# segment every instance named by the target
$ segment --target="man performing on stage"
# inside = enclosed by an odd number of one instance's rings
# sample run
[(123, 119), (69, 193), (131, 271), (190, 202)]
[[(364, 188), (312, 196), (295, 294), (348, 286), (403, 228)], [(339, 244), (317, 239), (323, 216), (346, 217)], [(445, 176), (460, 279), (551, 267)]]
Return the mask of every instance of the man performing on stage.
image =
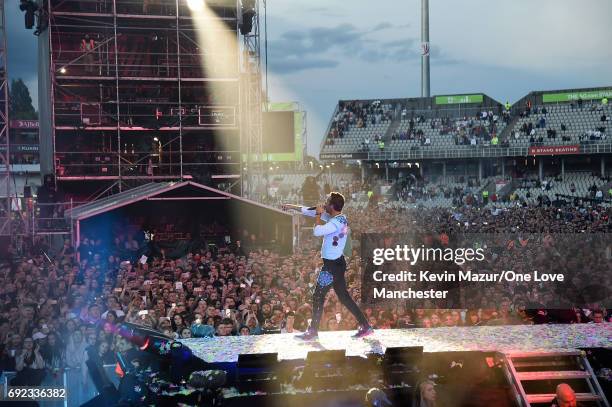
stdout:
[(313, 312), (312, 319), (309, 329), (299, 337), (306, 340), (318, 338), (318, 330), (323, 311), (324, 302), (329, 289), (333, 287), (339, 300), (355, 317), (360, 324), (359, 331), (352, 337), (359, 338), (367, 336), (374, 332), (366, 318), (348, 292), (345, 279), (346, 263), (343, 253), (347, 242), (348, 232), (348, 222), (346, 217), (342, 212), (344, 201), (343, 195), (337, 192), (330, 192), (325, 205), (319, 205), (314, 209), (308, 208), (298, 205), (284, 204), (282, 208), (300, 210), (302, 214), (315, 218), (314, 236), (323, 236), (321, 254), (323, 261), (323, 266), (319, 274), (313, 297)]

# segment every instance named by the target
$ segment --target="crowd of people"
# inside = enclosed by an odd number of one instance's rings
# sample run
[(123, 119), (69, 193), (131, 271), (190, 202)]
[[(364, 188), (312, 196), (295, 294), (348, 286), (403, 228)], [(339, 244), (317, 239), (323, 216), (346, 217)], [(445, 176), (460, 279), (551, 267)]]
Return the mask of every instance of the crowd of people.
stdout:
[[(204, 248), (179, 258), (154, 257), (141, 261), (145, 243), (125, 236), (108, 243), (92, 235), (84, 236), (76, 248), (68, 241), (55, 251), (43, 238), (35, 238), (27, 254), (8, 258), (0, 268), (0, 368), (4, 371), (18, 371), (17, 384), (36, 384), (45, 374), (56, 375), (66, 367), (86, 370), (85, 361), (91, 357), (112, 362), (114, 350), (131, 346), (124, 339), (113, 334), (116, 324), (125, 321), (155, 329), (175, 338), (300, 332), (307, 329), (312, 314), (311, 295), (321, 263), (317, 252), (320, 241), (305, 235), (302, 246), (293, 254), (286, 256), (261, 248), (252, 239), (244, 246), (237, 240), (212, 250)], [(403, 233), (409, 230), (431, 230), (441, 233), (452, 233), (461, 230), (477, 233), (610, 233), (610, 209), (589, 206), (560, 208), (522, 207), (503, 209), (470, 207), (427, 209), (395, 209), (381, 205), (367, 210), (350, 208), (345, 211), (351, 223), (352, 239), (358, 242), (362, 232)], [(495, 324), (526, 324), (556, 322), (579, 323), (604, 323), (610, 321), (610, 311), (595, 304), (587, 308), (575, 308), (568, 313), (525, 313), (525, 296), (518, 297), (500, 286), (489, 290), (480, 303), (468, 309), (409, 309), (403, 306), (368, 305), (364, 310), (371, 325), (377, 329)], [(326, 301), (321, 330), (353, 330), (358, 324), (333, 294)], [(349, 293), (357, 300), (361, 299), (361, 260), (356, 248), (348, 262), (346, 277)]]
[[(335, 145), (335, 139), (342, 139), (351, 126), (358, 128), (366, 128), (370, 125), (375, 125), (392, 119), (394, 115), (394, 108), (389, 105), (382, 105), (380, 101), (366, 102), (353, 101), (351, 102), (343, 102), (339, 102), (338, 111), (332, 122), (328, 136), (325, 141), (326, 145)], [(375, 135), (376, 142), (382, 140), (382, 135)]]

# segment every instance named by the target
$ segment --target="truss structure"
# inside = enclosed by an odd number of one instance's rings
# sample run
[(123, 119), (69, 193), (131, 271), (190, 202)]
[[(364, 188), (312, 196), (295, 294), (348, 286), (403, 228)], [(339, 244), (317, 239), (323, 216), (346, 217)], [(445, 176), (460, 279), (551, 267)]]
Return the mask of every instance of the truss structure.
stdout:
[[(154, 181), (193, 180), (218, 187), (235, 184), (232, 192), (241, 193), (238, 184), (245, 169), (252, 170), (254, 166), (244, 165), (244, 157), (250, 158), (261, 153), (261, 72), (259, 50), (259, 2), (252, 0), (253, 28), (247, 35), (239, 32), (246, 0), (213, 0), (205, 2), (214, 12), (215, 24), (198, 25), (185, 0), (98, 0), (94, 1), (46, 0), (45, 7), (48, 18), (51, 83), (50, 93), (54, 174), (65, 192), (79, 194), (84, 198), (110, 194)], [(200, 35), (213, 36), (220, 41), (232, 41), (233, 45), (208, 47)], [(227, 69), (216, 72), (203, 64), (208, 59), (223, 60)]]
[[(243, 120), (241, 129), (243, 144), (242, 150), (246, 152), (243, 170), (243, 194), (257, 201), (258, 195), (255, 186), (262, 181), (264, 164), (262, 134), (262, 110), (263, 106), (262, 95), (260, 28), (260, 0), (254, 0), (253, 4), (255, 13), (252, 19), (252, 29), (250, 33), (243, 36), (242, 65), (242, 104), (243, 108), (242, 115)], [(243, 13), (242, 19), (246, 18)]]
[(8, 117), (9, 113), (8, 86), (7, 61), (6, 53), (7, 49), (5, 17), (5, 7), (4, 0), (0, 1), (0, 197), (1, 201), (0, 206), (0, 236), (12, 235), (12, 202), (11, 177), (9, 130), (9, 121)]

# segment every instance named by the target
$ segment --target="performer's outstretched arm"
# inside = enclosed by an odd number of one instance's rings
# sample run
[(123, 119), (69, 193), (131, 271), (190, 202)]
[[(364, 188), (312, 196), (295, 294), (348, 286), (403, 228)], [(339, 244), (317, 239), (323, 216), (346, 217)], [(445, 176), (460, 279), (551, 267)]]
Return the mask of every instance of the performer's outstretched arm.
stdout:
[[(316, 209), (310, 209), (307, 207), (301, 205), (287, 204), (283, 204), (282, 207), (285, 210), (294, 210), (299, 211), (304, 215), (310, 217), (315, 217), (316, 215)], [(325, 221), (326, 222), (330, 219), (330, 215), (328, 213), (324, 212), (321, 216), (321, 220)]]

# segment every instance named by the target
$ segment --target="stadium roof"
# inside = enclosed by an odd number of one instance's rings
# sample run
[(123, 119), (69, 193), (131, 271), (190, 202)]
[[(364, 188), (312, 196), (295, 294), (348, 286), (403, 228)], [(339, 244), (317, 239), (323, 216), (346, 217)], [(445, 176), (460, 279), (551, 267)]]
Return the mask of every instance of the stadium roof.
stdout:
[(236, 200), (248, 204), (276, 212), (286, 216), (291, 216), (291, 215), (276, 208), (264, 205), (239, 196), (210, 187), (191, 181), (185, 181), (181, 182), (173, 182), (151, 183), (140, 186), (75, 208), (65, 212), (66, 219), (77, 221), (82, 220), (145, 200), (173, 201), (190, 200)]

